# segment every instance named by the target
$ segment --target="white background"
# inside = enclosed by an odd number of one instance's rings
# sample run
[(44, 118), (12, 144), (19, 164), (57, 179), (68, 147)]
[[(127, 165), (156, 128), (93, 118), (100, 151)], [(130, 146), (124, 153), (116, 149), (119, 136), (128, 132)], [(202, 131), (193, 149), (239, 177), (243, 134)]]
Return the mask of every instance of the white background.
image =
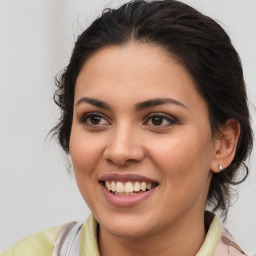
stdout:
[[(89, 212), (76, 187), (74, 179), (67, 172), (68, 161), (55, 142), (45, 137), (54, 124), (59, 113), (52, 100), (54, 88), (54, 75), (64, 67), (68, 62), (73, 44), (77, 35), (107, 6), (117, 6), (126, 1), (111, 1), (63, 0), (0, 0), (0, 123), (0, 155), (1, 159), (0, 172), (0, 252), (16, 241), (34, 232), (71, 220), (83, 220), (88, 216)], [(253, 119), (253, 129), (255, 130), (256, 111), (252, 104), (256, 105), (256, 87), (255, 70), (256, 62), (256, 0), (183, 0), (206, 14), (219, 21), (229, 34), (242, 59), (249, 98)], [(248, 180), (239, 188), (239, 197), (235, 205), (231, 210), (226, 225), (239, 243), (249, 253), (255, 252), (256, 248), (256, 159), (255, 150), (251, 160), (251, 174)]]

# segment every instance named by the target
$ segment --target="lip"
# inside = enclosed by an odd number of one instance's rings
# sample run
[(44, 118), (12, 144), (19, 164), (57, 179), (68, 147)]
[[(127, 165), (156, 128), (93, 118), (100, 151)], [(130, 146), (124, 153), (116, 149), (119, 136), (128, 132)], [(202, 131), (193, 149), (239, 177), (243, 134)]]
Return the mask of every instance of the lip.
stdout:
[(119, 196), (115, 195), (108, 190), (101, 182), (100, 184), (101, 188), (104, 195), (108, 202), (115, 206), (120, 207), (128, 207), (135, 206), (141, 203), (150, 197), (154, 192), (157, 187), (155, 187), (147, 191), (136, 194), (138, 195), (124, 196)]
[(159, 185), (159, 182), (155, 180), (153, 180), (144, 176), (140, 175), (132, 174), (121, 174), (111, 173), (113, 174), (108, 174), (101, 176), (98, 180), (99, 182), (108, 181), (122, 181), (120, 182), (137, 181), (142, 182), (144, 181), (148, 183), (158, 183)]

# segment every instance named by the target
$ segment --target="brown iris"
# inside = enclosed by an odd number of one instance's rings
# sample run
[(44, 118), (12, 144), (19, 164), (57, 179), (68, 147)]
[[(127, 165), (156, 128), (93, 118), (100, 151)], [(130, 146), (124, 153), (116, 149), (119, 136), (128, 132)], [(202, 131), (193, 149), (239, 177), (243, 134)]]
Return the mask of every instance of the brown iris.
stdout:
[(90, 119), (91, 124), (96, 125), (98, 125), (100, 123), (101, 119), (101, 117), (99, 116), (91, 116)]
[(163, 118), (161, 117), (155, 116), (157, 117), (153, 117), (152, 120), (152, 124), (158, 126), (162, 124), (163, 120)]

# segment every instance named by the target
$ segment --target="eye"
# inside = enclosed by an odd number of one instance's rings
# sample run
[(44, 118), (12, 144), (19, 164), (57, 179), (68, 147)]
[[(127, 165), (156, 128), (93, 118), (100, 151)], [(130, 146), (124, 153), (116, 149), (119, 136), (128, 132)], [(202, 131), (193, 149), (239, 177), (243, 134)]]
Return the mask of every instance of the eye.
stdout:
[(83, 115), (81, 119), (80, 118), (80, 122), (85, 124), (85, 125), (93, 127), (94, 126), (103, 126), (111, 124), (105, 119), (107, 118), (104, 118), (101, 114), (96, 112), (91, 112), (93, 113), (90, 113)]
[(174, 124), (177, 124), (177, 120), (174, 118), (168, 115), (160, 113), (154, 113), (149, 115), (144, 123), (144, 124), (148, 126), (161, 127), (165, 127), (170, 126)]

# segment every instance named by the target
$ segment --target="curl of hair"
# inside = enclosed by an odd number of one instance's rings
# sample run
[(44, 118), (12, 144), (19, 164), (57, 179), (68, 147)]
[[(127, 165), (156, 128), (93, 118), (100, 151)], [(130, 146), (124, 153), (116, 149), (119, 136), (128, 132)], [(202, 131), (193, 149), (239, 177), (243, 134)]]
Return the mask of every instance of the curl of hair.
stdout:
[[(242, 68), (239, 56), (233, 46), (229, 37), (219, 24), (186, 4), (174, 0), (152, 1), (135, 0), (127, 3), (116, 9), (105, 9), (100, 17), (95, 20), (77, 39), (70, 61), (60, 77), (56, 79), (56, 91), (54, 97), (55, 103), (59, 106), (61, 114), (58, 124), (51, 130), (57, 135), (58, 141), (65, 152), (69, 154), (69, 142), (73, 117), (74, 91), (76, 80), (82, 65), (91, 55), (108, 46), (123, 46), (133, 42), (152, 44), (163, 48), (171, 56), (179, 61), (189, 71), (198, 91), (206, 101), (209, 109), (210, 121), (213, 136), (218, 133), (219, 129), (227, 120), (232, 118), (240, 124), (241, 131), (234, 159), (230, 165), (222, 172), (213, 174), (208, 195), (208, 204), (212, 206), (213, 210), (220, 210), (225, 218), (231, 201), (231, 185), (235, 185), (244, 181), (249, 173), (245, 161), (252, 148), (252, 132), (250, 124), (245, 85)], [(244, 166), (244, 177), (237, 181), (237, 176), (241, 176), (239, 170)]]

